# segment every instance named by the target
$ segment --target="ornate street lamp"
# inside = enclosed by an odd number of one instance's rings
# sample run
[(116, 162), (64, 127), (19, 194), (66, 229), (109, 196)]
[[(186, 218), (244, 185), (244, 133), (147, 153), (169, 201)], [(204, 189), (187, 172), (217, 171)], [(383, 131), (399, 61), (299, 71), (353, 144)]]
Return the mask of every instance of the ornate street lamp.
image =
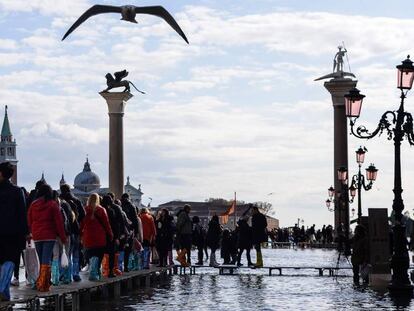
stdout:
[(340, 167), (337, 171), (338, 180), (342, 182), (344, 184), (345, 184), (348, 178), (348, 173), (347, 168), (343, 167)]
[(358, 214), (357, 223), (360, 224), (362, 215), (361, 194), (362, 189), (369, 191), (372, 187), (373, 182), (376, 180), (377, 172), (378, 171), (372, 163), (366, 170), (366, 178), (370, 183), (366, 184), (364, 175), (362, 174), (361, 169), (362, 164), (364, 161), (366, 152), (369, 151), (364, 147), (360, 147), (356, 152), (356, 161), (358, 165), (358, 174), (353, 175), (350, 188), (349, 188), (351, 196), (353, 199), (358, 191)]
[[(376, 129), (372, 132), (362, 125), (354, 129), (356, 119), (359, 117), (364, 96), (357, 90), (352, 90), (349, 94), (345, 95), (346, 115), (350, 118), (351, 133), (355, 136), (362, 139), (370, 139), (385, 132), (388, 139), (394, 141), (394, 198), (392, 207), (395, 217), (395, 222), (393, 228), (393, 252), (391, 261), (392, 275), (392, 281), (389, 287), (390, 291), (401, 291), (406, 290), (412, 293), (413, 288), (408, 277), (409, 258), (405, 233), (405, 226), (401, 223), (404, 204), (402, 199), (401, 172), (401, 142), (406, 138), (410, 145), (414, 145), (413, 118), (411, 114), (405, 111), (404, 106), (404, 102), (408, 91), (412, 88), (414, 77), (414, 68), (413, 63), (408, 56), (401, 64), (397, 66), (398, 71), (397, 88), (401, 90), (400, 100), (400, 105), (397, 111), (386, 111), (382, 116)], [(376, 178), (376, 170), (370, 170), (369, 176), (372, 180)]]

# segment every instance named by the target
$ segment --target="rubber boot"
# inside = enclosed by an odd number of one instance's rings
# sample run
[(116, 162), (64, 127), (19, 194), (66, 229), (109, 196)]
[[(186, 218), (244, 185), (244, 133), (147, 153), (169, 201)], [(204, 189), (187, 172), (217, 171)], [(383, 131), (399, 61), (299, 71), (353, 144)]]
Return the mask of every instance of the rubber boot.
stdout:
[(215, 257), (215, 252), (212, 252), (210, 255), (210, 261), (209, 266), (212, 267), (216, 267), (217, 265), (217, 263)]
[(149, 269), (150, 267), (150, 251), (149, 247), (144, 247), (143, 254), (144, 252), (143, 269)]
[(14, 263), (7, 261), (1, 266), (0, 271), (0, 301), (9, 301), (10, 299), (10, 283), (13, 275), (14, 267)]
[(174, 264), (173, 258), (173, 254), (172, 251), (168, 251), (168, 261), (170, 266), (173, 266)]
[(187, 266), (186, 257), (185, 259), (186, 254), (186, 250), (185, 249), (177, 251), (177, 255), (178, 255), (176, 259), (177, 259), (178, 263), (179, 262), (181, 266)]
[(128, 261), (128, 265), (127, 267), (129, 271), (134, 271), (134, 266), (135, 266), (134, 262), (135, 258), (134, 259), (134, 254), (132, 251), (129, 255)]
[(69, 259), (68, 266), (64, 268), (63, 269), (63, 276), (62, 280), (63, 284), (70, 284), (72, 281), (72, 274), (73, 266), (72, 268), (72, 263)]
[(82, 281), (81, 280), (79, 273), (80, 271), (80, 266), (79, 257), (72, 257), (72, 271), (73, 281), (78, 282)]
[(186, 253), (187, 251), (185, 249), (181, 251), (179, 257), (177, 257), (177, 259), (179, 262), (181, 266), (185, 267), (189, 266), (186, 260)]
[(100, 279), (99, 266), (99, 258), (97, 257), (91, 257), (89, 261), (89, 267), (90, 265), (89, 272), (89, 280), (92, 281), (97, 281)]
[(257, 251), (257, 258), (255, 267), (258, 268), (262, 268), (263, 266), (263, 262), (262, 253), (261, 251)]
[(109, 256), (108, 254), (104, 254), (104, 256), (102, 262), (102, 273), (103, 277), (108, 277), (109, 275)]
[(143, 251), (139, 251), (141, 252), (137, 252), (136, 256), (137, 270), (138, 271), (143, 269)]
[(52, 283), (54, 286), (58, 286), (59, 285), (60, 277), (60, 272), (59, 261), (60, 260), (56, 259), (52, 261), (51, 271)]
[(49, 265), (43, 264), (40, 266), (40, 270), (39, 277), (36, 283), (36, 287), (38, 291), (43, 292), (48, 292), (50, 289), (50, 285), (51, 285), (50, 281), (51, 277), (51, 266)]
[(122, 275), (122, 272), (119, 268), (119, 264), (120, 260), (119, 259), (120, 255), (119, 253), (115, 253), (114, 262), (113, 274), (116, 275)]
[(118, 260), (118, 268), (122, 273), (124, 270), (124, 257), (125, 253), (124, 251), (120, 251), (119, 253)]

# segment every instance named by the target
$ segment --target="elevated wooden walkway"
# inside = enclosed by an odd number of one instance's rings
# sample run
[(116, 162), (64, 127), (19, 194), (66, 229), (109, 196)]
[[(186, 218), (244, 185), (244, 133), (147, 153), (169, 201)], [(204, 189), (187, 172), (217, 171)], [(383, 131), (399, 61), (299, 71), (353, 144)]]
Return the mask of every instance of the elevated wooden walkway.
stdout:
[(313, 248), (320, 249), (335, 249), (337, 248), (337, 244), (333, 243), (315, 243), (303, 242), (299, 242), (296, 244), (292, 242), (268, 242), (263, 244), (265, 248), (279, 249), (281, 248), (290, 249), (294, 248), (307, 249), (315, 249)]
[(81, 273), (82, 282), (73, 282), (67, 285), (52, 286), (50, 292), (42, 293), (32, 289), (23, 284), (18, 287), (11, 287), (11, 302), (0, 302), (0, 310), (10, 310), (17, 305), (26, 305), (26, 309), (31, 310), (39, 310), (42, 303), (52, 306), (52, 310), (60, 311), (64, 310), (65, 301), (70, 301), (72, 310), (76, 311), (80, 310), (80, 304), (87, 304), (92, 300), (94, 296), (107, 298), (108, 297), (119, 298), (122, 291), (130, 291), (134, 288), (145, 287), (149, 287), (157, 283), (165, 281), (168, 275), (172, 275), (172, 267), (158, 268), (153, 267), (149, 270), (144, 270), (125, 273), (114, 278), (103, 278), (102, 280), (94, 282), (89, 281), (85, 273)]
[[(237, 271), (241, 269), (260, 270), (267, 270), (269, 276), (272, 276), (274, 270), (278, 271), (279, 276), (283, 275), (283, 270), (292, 270), (296, 271), (301, 270), (306, 270), (317, 271), (319, 276), (336, 276), (340, 270), (352, 270), (352, 266), (342, 266), (338, 267), (334, 266), (266, 266), (259, 268), (244, 266), (239, 267), (235, 265), (221, 265), (213, 267), (202, 265), (197, 265), (186, 267), (179, 265), (173, 266), (173, 273), (176, 275), (184, 275), (188, 273), (192, 275), (196, 274), (196, 270), (206, 268), (214, 269), (218, 270), (219, 275), (232, 275), (237, 274)], [(324, 273), (327, 272), (327, 274)]]

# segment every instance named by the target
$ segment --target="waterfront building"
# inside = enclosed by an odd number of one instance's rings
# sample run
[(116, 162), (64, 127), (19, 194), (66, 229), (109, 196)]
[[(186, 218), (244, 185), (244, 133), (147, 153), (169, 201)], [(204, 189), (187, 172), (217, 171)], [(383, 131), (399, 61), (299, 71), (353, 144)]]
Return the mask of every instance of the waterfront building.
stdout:
[(5, 106), (5, 111), (3, 123), (1, 131), (0, 146), (0, 163), (6, 162), (10, 162), (14, 167), (14, 173), (11, 180), (17, 186), (17, 164), (18, 162), (16, 152), (16, 148), (17, 146), (16, 141), (13, 137), (10, 126), (8, 115), (8, 106)]
[[(100, 177), (96, 173), (92, 171), (90, 163), (88, 158), (87, 158), (82, 171), (78, 174), (76, 176), (74, 180), (73, 188), (71, 189), (72, 193), (76, 196), (85, 204), (89, 196), (93, 193), (97, 193), (100, 195), (104, 195), (110, 192), (109, 188), (101, 186)], [(127, 182), (124, 188), (125, 193), (128, 193), (132, 202), (136, 207), (141, 208), (145, 207), (142, 203), (142, 199), (143, 193), (141, 189), (141, 185), (138, 186), (138, 188), (134, 187), (130, 182), (130, 178), (127, 176)], [(63, 173), (59, 185), (67, 184)], [(42, 179), (44, 179), (44, 174), (42, 174)]]
[[(190, 217), (198, 216), (203, 227), (207, 227), (211, 217), (215, 215), (219, 216), (220, 222), (223, 227), (233, 230), (239, 218), (252, 215), (250, 209), (249, 211), (250, 204), (240, 204), (236, 206), (235, 213), (228, 216), (227, 222), (223, 216), (229, 208), (231, 206), (213, 202), (177, 201), (172, 201), (162, 204), (157, 207), (153, 208), (154, 213), (160, 209), (165, 208), (173, 215), (176, 216), (179, 211), (183, 208), (185, 204), (189, 204), (191, 207)], [(279, 220), (264, 213), (267, 219), (268, 227), (268, 231), (279, 228)]]

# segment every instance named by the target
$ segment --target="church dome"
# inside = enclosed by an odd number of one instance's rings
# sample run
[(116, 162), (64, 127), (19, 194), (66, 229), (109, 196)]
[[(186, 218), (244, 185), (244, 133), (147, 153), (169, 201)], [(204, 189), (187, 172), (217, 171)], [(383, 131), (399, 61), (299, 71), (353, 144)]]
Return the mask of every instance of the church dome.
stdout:
[(100, 188), (100, 179), (98, 175), (91, 171), (90, 165), (87, 157), (84, 167), (83, 171), (76, 176), (74, 182), (74, 188), (84, 192), (89, 192)]

